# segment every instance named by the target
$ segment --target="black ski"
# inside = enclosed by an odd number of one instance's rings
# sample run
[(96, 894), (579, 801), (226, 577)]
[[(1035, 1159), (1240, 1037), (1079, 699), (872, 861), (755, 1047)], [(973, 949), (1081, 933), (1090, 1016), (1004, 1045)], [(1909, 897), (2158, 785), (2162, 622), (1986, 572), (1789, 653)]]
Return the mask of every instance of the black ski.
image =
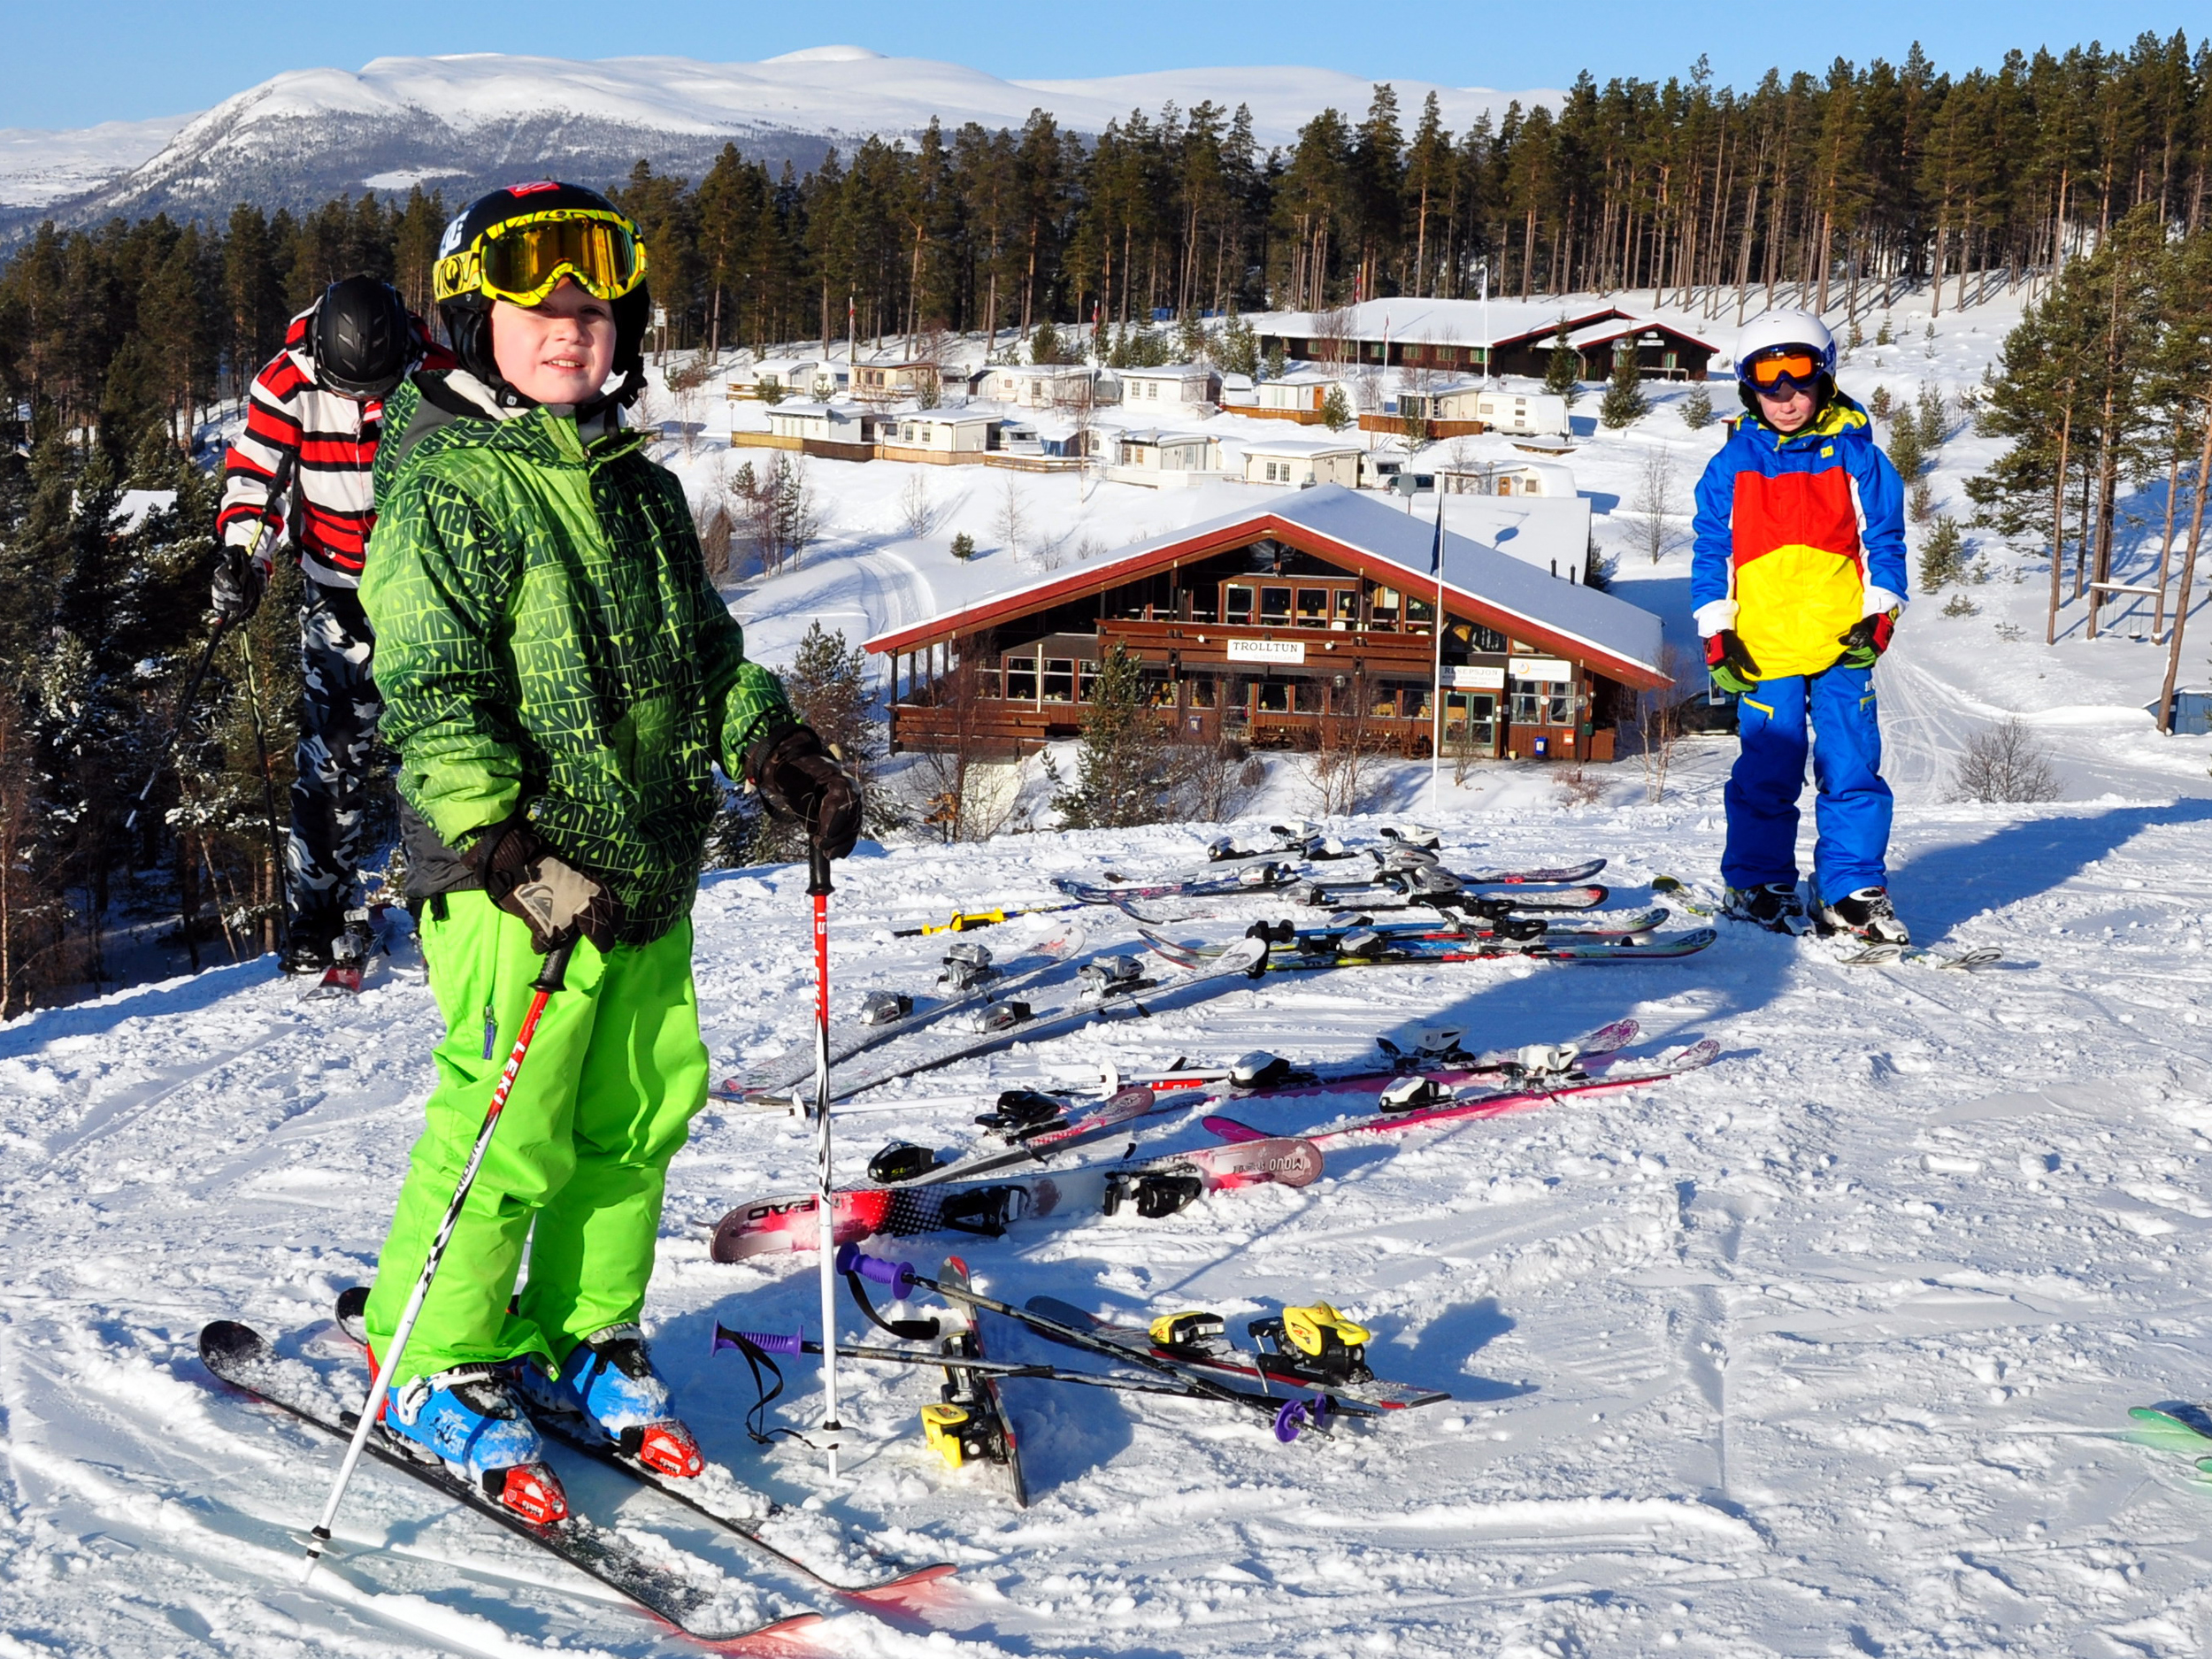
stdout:
[[(924, 1408), (923, 1417), (927, 1440), (954, 1469), (978, 1461), (995, 1471), (1011, 1503), (1025, 1509), (1029, 1496), (1020, 1459), (1018, 1434), (1002, 1394), (1000, 1375), (972, 1370), (950, 1362), (986, 1358), (978, 1320), (972, 1308), (957, 1302), (957, 1324), (940, 1338), (947, 1379), (936, 1405)], [(940, 1269), (940, 1283), (969, 1289), (968, 1270), (962, 1257), (949, 1256)]]
[[(410, 1474), (458, 1504), (546, 1549), (695, 1640), (713, 1644), (795, 1632), (820, 1622), (821, 1615), (811, 1611), (763, 1619), (749, 1594), (733, 1609), (723, 1594), (688, 1580), (635, 1548), (620, 1534), (572, 1514), (557, 1522), (534, 1523), (499, 1504), (436, 1459), (380, 1429), (366, 1442), (365, 1450), (381, 1463)], [(259, 1334), (242, 1324), (218, 1320), (203, 1328), (198, 1343), (202, 1360), (216, 1378), (338, 1439), (349, 1440), (357, 1419), (355, 1411), (339, 1407), (310, 1366), (279, 1356)]]
[[(710, 1463), (701, 1475), (687, 1480), (672, 1479), (629, 1455), (576, 1418), (533, 1409), (532, 1419), (545, 1432), (597, 1462), (624, 1472), (737, 1535), (749, 1546), (807, 1581), (814, 1588), (856, 1601), (895, 1601), (918, 1587), (941, 1579), (957, 1571), (953, 1563), (935, 1563), (871, 1583), (851, 1586), (833, 1580), (806, 1561), (766, 1540), (755, 1521), (735, 1511), (748, 1502), (760, 1518), (772, 1517), (780, 1506), (741, 1484), (726, 1468)], [(339, 1294), (334, 1320), (347, 1337), (363, 1342), (361, 1320), (368, 1293), (366, 1286), (351, 1286)], [(718, 1503), (705, 1494), (710, 1489), (722, 1496)]]

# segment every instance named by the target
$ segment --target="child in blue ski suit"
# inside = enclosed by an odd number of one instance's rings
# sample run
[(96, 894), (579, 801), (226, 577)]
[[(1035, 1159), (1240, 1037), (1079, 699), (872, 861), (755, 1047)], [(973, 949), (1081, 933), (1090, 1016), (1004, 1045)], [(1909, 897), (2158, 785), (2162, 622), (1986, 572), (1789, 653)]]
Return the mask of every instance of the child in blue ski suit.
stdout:
[(1909, 938), (1889, 901), (1886, 858), (1892, 814), (1892, 793), (1879, 773), (1880, 740), (1872, 672), (1906, 599), (1905, 546), (1901, 477), (1876, 444), (1866, 411), (1835, 388), (1835, 343), (1824, 324), (1807, 312), (1768, 312), (1745, 327), (1735, 357), (1744, 413), (1697, 488), (1691, 596), (1714, 683), (1739, 695), (1740, 752), (1725, 790), (1727, 832), (1722, 866), (1728, 912), (1778, 930), (1795, 931), (1805, 912), (1797, 894), (1796, 832), (1809, 749), (1817, 788), (1813, 911), (1822, 928), (1901, 945)]

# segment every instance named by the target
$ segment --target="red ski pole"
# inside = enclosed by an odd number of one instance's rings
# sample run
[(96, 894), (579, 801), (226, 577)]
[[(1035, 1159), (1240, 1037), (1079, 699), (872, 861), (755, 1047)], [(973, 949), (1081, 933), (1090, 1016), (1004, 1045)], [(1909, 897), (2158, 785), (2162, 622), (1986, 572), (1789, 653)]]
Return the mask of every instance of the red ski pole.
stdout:
[(829, 1478), (833, 1484), (839, 1478), (838, 1452), (841, 1426), (839, 1421), (836, 1386), (834, 1197), (831, 1119), (827, 899), (832, 892), (829, 859), (819, 840), (810, 838), (810, 894), (812, 898), (817, 996), (816, 1017), (816, 1114), (818, 1131), (817, 1228), (823, 1335), (821, 1346), (825, 1414), (822, 1428), (829, 1459)]
[(545, 957), (515, 1044), (499, 1078), (470, 1155), (417, 1280), (377, 1371), (321, 1518), (311, 1533), (302, 1584), (312, 1577), (367, 1438), (380, 1417), (380, 1409), (488, 1148), (550, 995), (563, 988), (565, 972), (573, 949), (573, 941), (556, 947)]

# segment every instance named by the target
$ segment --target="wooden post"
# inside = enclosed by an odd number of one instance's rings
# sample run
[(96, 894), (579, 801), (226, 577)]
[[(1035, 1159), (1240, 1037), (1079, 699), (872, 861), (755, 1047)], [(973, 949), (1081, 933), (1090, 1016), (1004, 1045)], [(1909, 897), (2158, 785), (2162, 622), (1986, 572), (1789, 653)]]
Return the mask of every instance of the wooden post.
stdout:
[(2165, 734), (2172, 733), (2172, 710), (2178, 669), (2205, 513), (2207, 468), (2212, 468), (2212, 392), (2208, 392), (2206, 403), (2206, 430), (2199, 463), (2199, 484), (2193, 510), (2189, 539), (2182, 572), (2159, 713), (2159, 730)]

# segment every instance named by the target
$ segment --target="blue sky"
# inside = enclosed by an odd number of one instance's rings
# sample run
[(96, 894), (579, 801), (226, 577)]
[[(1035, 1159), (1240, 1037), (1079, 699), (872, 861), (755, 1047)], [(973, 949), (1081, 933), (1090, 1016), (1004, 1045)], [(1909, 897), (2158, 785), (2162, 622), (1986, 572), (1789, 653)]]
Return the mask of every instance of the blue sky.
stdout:
[(62, 127), (196, 111), (283, 70), (320, 65), (355, 68), (380, 56), (506, 50), (583, 58), (669, 52), (720, 61), (753, 60), (806, 46), (850, 42), (894, 55), (948, 58), (1010, 78), (1060, 78), (1220, 64), (1294, 63), (1503, 88), (1566, 85), (1577, 71), (1664, 78), (1707, 54), (1721, 81), (1747, 86), (1770, 65), (1821, 70), (1835, 56), (1900, 58), (1916, 37), (1944, 69), (1996, 64), (2008, 47), (2128, 42), (2146, 28), (2165, 35), (2207, 15), (2195, 6), (2129, 4), (1901, 4), (1895, 0), (1754, 5), (1595, 0), (1552, 10), (1473, 4), (1466, 0), (1400, 0), (1386, 8), (1297, 0), (1192, 6), (915, 4), (912, 0), (847, 0), (834, 7), (656, 0), (638, 6), (564, 0), (340, 0), (335, 4), (229, 4), (211, 9), (165, 0), (0, 0), (0, 127)]

